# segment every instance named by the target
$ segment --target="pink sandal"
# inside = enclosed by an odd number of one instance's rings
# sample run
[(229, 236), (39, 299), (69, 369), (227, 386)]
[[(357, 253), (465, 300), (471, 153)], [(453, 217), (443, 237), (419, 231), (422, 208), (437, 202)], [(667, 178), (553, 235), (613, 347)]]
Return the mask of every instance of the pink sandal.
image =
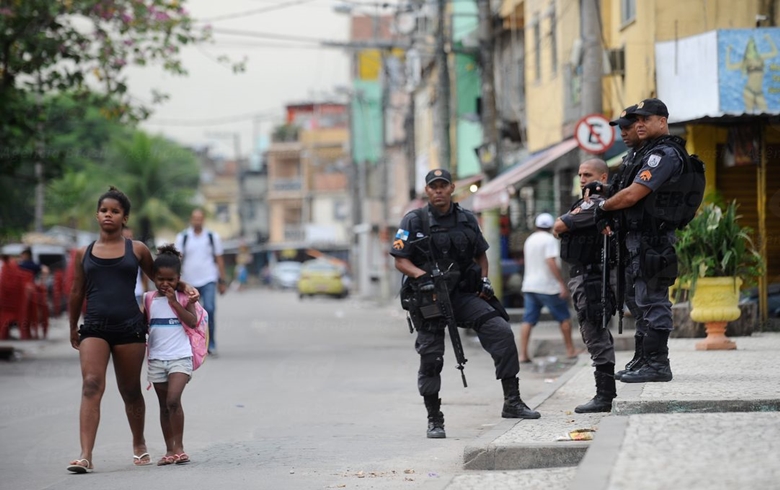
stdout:
[(190, 460), (189, 456), (185, 453), (180, 453), (182, 454), (176, 454), (173, 456), (175, 464), (186, 464), (190, 462)]

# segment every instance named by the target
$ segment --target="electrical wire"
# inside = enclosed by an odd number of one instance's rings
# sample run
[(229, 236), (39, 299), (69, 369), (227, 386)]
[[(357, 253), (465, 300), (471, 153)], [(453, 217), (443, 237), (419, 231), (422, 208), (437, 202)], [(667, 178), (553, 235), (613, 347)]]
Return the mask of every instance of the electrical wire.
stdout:
[(296, 6), (314, 1), (315, 0), (294, 0), (288, 2), (280, 3), (265, 7), (212, 17), (208, 18), (196, 19), (195, 22), (200, 23), (207, 23), (238, 18), (243, 18), (254, 15)]
[(250, 120), (264, 120), (273, 119), (280, 116), (278, 109), (268, 109), (261, 112), (246, 113), (216, 118), (185, 120), (159, 119), (148, 119), (144, 124), (170, 126), (204, 126), (221, 125)]

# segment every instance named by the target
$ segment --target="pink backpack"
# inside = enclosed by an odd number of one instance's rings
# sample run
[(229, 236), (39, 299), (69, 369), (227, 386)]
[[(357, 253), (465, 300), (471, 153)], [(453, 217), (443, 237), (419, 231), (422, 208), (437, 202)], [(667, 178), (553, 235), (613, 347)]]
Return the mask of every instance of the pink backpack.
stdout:
[[(195, 302), (195, 306), (197, 321), (196, 328), (191, 328), (187, 326), (179, 319), (189, 339), (192, 351), (193, 370), (198, 369), (205, 359), (208, 353), (209, 334), (208, 323), (208, 314), (199, 302)], [(144, 304), (146, 317), (148, 322), (152, 300), (157, 296), (158, 291), (144, 292)], [(181, 305), (186, 307), (189, 300), (185, 293), (177, 291), (177, 298)]]

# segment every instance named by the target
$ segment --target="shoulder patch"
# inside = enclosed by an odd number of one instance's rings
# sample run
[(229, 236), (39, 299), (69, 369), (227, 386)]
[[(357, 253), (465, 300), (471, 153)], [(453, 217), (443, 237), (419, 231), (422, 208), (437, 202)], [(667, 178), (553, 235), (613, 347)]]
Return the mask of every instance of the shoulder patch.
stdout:
[(651, 172), (647, 170), (645, 170), (639, 174), (639, 178), (644, 181), (647, 181), (651, 180), (652, 176)]
[(648, 159), (647, 164), (649, 167), (654, 168), (658, 166), (661, 160), (661, 155), (653, 154), (651, 155), (650, 155)]
[(579, 208), (586, 210), (590, 208), (594, 205), (594, 202), (592, 201), (583, 201)]
[(397, 250), (401, 250), (403, 249), (405, 245), (403, 241), (399, 239), (393, 242), (393, 249)]
[(395, 236), (395, 239), (398, 240), (404, 241), (408, 240), (409, 235), (409, 231), (399, 228)]

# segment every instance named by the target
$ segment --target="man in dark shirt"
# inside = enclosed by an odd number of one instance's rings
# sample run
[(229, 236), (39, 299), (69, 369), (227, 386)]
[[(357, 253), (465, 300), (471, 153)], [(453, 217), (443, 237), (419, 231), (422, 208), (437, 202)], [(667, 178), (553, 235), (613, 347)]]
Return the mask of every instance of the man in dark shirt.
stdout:
[[(521, 399), (518, 384), (519, 360), (512, 330), (508, 322), (494, 306), (494, 293), (488, 277), (487, 243), (473, 214), (452, 201), (452, 195), (455, 188), (450, 173), (442, 168), (427, 173), (425, 190), (430, 204), (404, 216), (390, 250), (395, 259), (395, 267), (406, 276), (405, 283), (414, 294), (433, 301), (434, 287), (431, 277), (433, 258), (441, 271), (448, 271), (450, 298), (458, 326), (468, 326), (476, 332), (481, 344), (492, 356), (496, 367), (496, 378), (501, 380), (504, 392), (503, 418), (539, 418), (541, 414), (530, 409)], [(417, 332), (416, 349), (420, 357), (420, 367), (418, 373), (418, 390), (424, 401), (428, 414), (428, 438), (445, 438), (444, 422), (439, 395), (444, 354), (446, 321), (439, 318), (426, 320), (420, 310), (413, 307), (409, 312)]]

